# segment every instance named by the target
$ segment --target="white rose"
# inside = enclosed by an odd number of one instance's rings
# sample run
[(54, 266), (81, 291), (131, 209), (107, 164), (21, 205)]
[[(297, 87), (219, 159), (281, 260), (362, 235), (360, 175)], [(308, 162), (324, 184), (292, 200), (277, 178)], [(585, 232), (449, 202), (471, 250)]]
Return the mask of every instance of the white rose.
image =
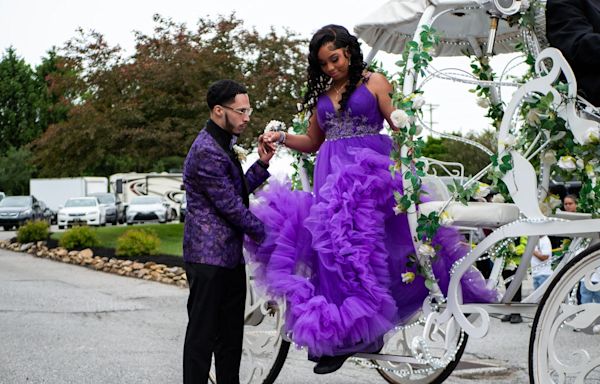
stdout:
[(538, 110), (534, 108), (535, 109), (530, 109), (528, 113), (527, 114), (526, 119), (529, 124), (533, 126), (537, 126), (541, 124), (541, 122), (540, 115)]
[(475, 197), (480, 199), (484, 199), (491, 191), (491, 189), (489, 185), (481, 182), (479, 182), (477, 188), (475, 192)]
[(420, 245), (418, 249), (418, 254), (432, 258), (434, 257), (436, 253), (434, 248), (432, 246), (423, 243), (423, 244)]
[(395, 127), (400, 128), (407, 128), (410, 124), (410, 118), (406, 112), (403, 110), (397, 109), (392, 112), (390, 117)]
[(549, 194), (544, 200), (544, 202), (551, 208), (549, 209), (554, 209), (559, 207), (562, 205), (560, 197), (554, 194)]
[(580, 158), (578, 158), (577, 157), (576, 162), (577, 169), (584, 169), (584, 160)]
[(585, 140), (584, 144), (597, 143), (600, 141), (600, 129), (596, 126), (587, 129), (585, 135)]
[(491, 202), (496, 203), (505, 203), (505, 199), (503, 195), (499, 193), (497, 193), (492, 197)]
[(504, 138), (500, 140), (500, 143), (508, 147), (514, 147), (517, 141), (516, 137), (510, 134), (509, 134), (504, 137)]
[(423, 131), (423, 127), (420, 125), (416, 125), (415, 137), (416, 136), (420, 136)]
[(454, 222), (454, 220), (447, 210), (441, 213), (439, 221), (440, 225), (445, 226), (451, 226)]
[(577, 167), (575, 159), (571, 156), (562, 156), (559, 160), (557, 165), (562, 169), (568, 171), (574, 171)]
[(423, 96), (419, 94), (418, 94), (413, 98), (412, 103), (412, 105), (413, 109), (417, 110), (422, 108), (425, 103), (425, 100)]
[(552, 210), (551, 209), (547, 204), (541, 203), (540, 205), (539, 203), (540, 210), (544, 216), (549, 216), (552, 214)]
[(544, 152), (542, 159), (545, 164), (552, 164), (556, 163), (557, 159), (556, 158), (556, 152), (552, 150), (551, 150)]
[(395, 214), (395, 215), (399, 215), (405, 212), (402, 206), (398, 205), (397, 205), (395, 206), (394, 206), (393, 210)]
[(490, 104), (488, 99), (482, 97), (477, 99), (477, 105), (485, 109), (489, 108)]
[(590, 161), (590, 163), (586, 164), (584, 168), (585, 174), (586, 172), (587, 177), (591, 179), (591, 178), (595, 177), (595, 170), (593, 165)]

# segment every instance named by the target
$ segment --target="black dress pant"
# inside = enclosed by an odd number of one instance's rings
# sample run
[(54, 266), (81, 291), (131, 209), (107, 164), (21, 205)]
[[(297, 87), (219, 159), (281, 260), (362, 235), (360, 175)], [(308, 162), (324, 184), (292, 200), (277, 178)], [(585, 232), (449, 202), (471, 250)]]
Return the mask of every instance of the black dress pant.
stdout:
[(203, 384), (207, 383), (213, 353), (215, 358), (215, 364), (216, 376), (218, 384), (239, 384), (239, 372), (242, 348), (244, 324), (244, 312), (246, 292), (246, 277), (245, 266), (242, 264), (233, 269), (204, 264), (186, 263), (185, 267), (190, 291), (187, 306), (189, 320), (185, 338), (183, 362), (183, 372), (184, 384)]

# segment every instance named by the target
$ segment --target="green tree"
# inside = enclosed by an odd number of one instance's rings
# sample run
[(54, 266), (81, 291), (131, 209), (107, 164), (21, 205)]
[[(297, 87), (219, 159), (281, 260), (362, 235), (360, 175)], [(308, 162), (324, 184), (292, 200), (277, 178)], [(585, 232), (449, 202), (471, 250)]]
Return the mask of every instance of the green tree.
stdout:
[[(490, 156), (475, 146), (451, 139), (428, 137), (423, 148), (423, 155), (429, 157), (443, 161), (458, 162), (462, 164), (465, 168), (465, 176), (472, 176), (476, 174), (491, 162)], [(496, 152), (496, 134), (494, 130), (486, 130), (478, 134), (471, 132), (466, 135), (465, 138), (478, 142), (493, 152)], [(463, 137), (460, 132), (454, 132), (453, 136)]]
[(136, 50), (131, 58), (123, 58), (120, 50), (107, 44), (101, 34), (93, 32), (87, 34), (82, 31), (66, 45), (64, 57), (70, 73), (78, 73), (77, 79), (70, 78), (72, 88), (77, 94), (67, 120), (51, 125), (41, 138), (33, 144), (36, 155), (35, 160), (42, 176), (108, 175), (117, 172), (163, 170), (176, 167), (177, 160), (182, 162), (191, 144), (210, 115), (204, 99), (208, 86), (217, 79), (230, 78), (246, 84), (255, 110), (249, 127), (239, 141), (246, 147), (256, 146), (256, 137), (270, 119), (290, 121), (294, 114), (299, 90), (303, 84), (305, 60), (303, 50), (306, 43), (288, 30), (281, 36), (273, 31), (264, 36), (244, 28), (243, 22), (232, 16), (220, 17), (215, 21), (200, 19), (195, 30), (156, 15), (154, 32), (150, 35), (136, 33)]
[(44, 88), (29, 65), (22, 59), (18, 57), (13, 47), (7, 49), (5, 53), (0, 60), (0, 153), (5, 153), (12, 148), (19, 148), (40, 136), (43, 131), (41, 119), (41, 112), (43, 108)]
[(58, 55), (55, 46), (47, 52), (47, 56), (42, 58), (41, 64), (36, 67), (36, 75), (39, 81), (45, 85), (43, 95), (44, 107), (41, 111), (41, 124), (44, 131), (51, 125), (67, 120), (68, 114), (78, 96), (77, 92), (73, 88), (73, 84), (77, 83), (77, 74), (73, 69), (69, 67), (67, 59)]
[(19, 149), (11, 148), (1, 156), (0, 154), (0, 189), (8, 195), (25, 195), (29, 193), (29, 181), (35, 171), (31, 160), (32, 154), (28, 149), (24, 148)]

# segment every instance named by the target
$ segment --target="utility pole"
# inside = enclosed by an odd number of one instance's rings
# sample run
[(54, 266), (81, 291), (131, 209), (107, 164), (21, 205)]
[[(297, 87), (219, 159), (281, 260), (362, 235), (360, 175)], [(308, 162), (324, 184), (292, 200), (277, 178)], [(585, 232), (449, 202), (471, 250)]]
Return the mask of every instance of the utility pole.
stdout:
[(434, 122), (433, 119), (433, 110), (440, 106), (437, 104), (428, 103), (424, 105), (427, 107), (429, 114), (429, 128), (433, 129), (434, 124), (437, 124), (437, 122)]

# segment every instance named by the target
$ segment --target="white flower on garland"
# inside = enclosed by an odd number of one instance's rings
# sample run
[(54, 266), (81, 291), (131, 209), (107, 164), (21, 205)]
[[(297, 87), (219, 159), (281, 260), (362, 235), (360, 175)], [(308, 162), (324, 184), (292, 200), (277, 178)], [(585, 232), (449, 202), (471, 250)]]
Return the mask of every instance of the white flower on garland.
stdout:
[(527, 114), (526, 119), (528, 123), (532, 126), (538, 126), (541, 124), (540, 113), (537, 109), (533, 108), (532, 107)]
[(549, 194), (544, 200), (544, 202), (553, 210), (561, 206), (561, 200), (559, 196), (554, 194)]
[(270, 120), (265, 127), (264, 131), (265, 133), (271, 131), (285, 131), (286, 127), (284, 123), (280, 121), (276, 120)]
[(577, 167), (575, 158), (571, 156), (561, 156), (559, 160), (557, 165), (562, 169), (569, 172), (573, 171), (578, 168)]
[(510, 148), (515, 146), (517, 141), (516, 137), (513, 135), (509, 134), (504, 137), (504, 138), (500, 140), (500, 143)]
[(390, 117), (392, 121), (392, 122), (396, 128), (407, 128), (410, 124), (410, 118), (407, 113), (403, 110), (399, 109), (397, 109), (392, 112)]
[(416, 94), (412, 100), (412, 105), (413, 109), (417, 110), (422, 108), (425, 104), (425, 98), (420, 94)]
[(431, 245), (423, 243), (418, 247), (418, 254), (421, 255), (431, 258), (435, 257), (436, 253), (434, 248)]
[(505, 203), (505, 199), (503, 195), (501, 193), (497, 193), (492, 197), (491, 202), (496, 203)]
[(232, 148), (237, 157), (240, 162), (244, 162), (246, 160), (248, 153), (248, 151), (242, 147), (236, 144)]
[(581, 170), (584, 169), (585, 164), (583, 159), (577, 157), (576, 162), (577, 169)]
[(477, 188), (475, 192), (474, 197), (481, 200), (481, 199), (485, 199), (486, 196), (491, 192), (491, 188), (488, 184), (480, 182), (479, 181)]
[(553, 150), (549, 150), (543, 153), (542, 160), (545, 164), (553, 164), (557, 162), (556, 156), (556, 152)]
[(477, 105), (482, 108), (486, 109), (490, 107), (490, 103), (488, 99), (486, 98), (481, 97), (477, 99)]
[(595, 178), (595, 170), (594, 165), (590, 162), (585, 165), (584, 170), (588, 178), (592, 179)]
[(397, 205), (395, 206), (394, 206), (393, 210), (395, 214), (395, 215), (399, 215), (405, 212), (405, 211), (401, 205)]
[(412, 272), (406, 272), (401, 274), (402, 282), (407, 284), (413, 282), (415, 278), (415, 274)]
[(587, 129), (585, 135), (585, 140), (584, 144), (594, 144), (600, 142), (600, 129), (596, 126)]
[(454, 223), (454, 219), (453, 218), (448, 211), (443, 211), (440, 215), (439, 221), (440, 225), (447, 227), (452, 225)]

